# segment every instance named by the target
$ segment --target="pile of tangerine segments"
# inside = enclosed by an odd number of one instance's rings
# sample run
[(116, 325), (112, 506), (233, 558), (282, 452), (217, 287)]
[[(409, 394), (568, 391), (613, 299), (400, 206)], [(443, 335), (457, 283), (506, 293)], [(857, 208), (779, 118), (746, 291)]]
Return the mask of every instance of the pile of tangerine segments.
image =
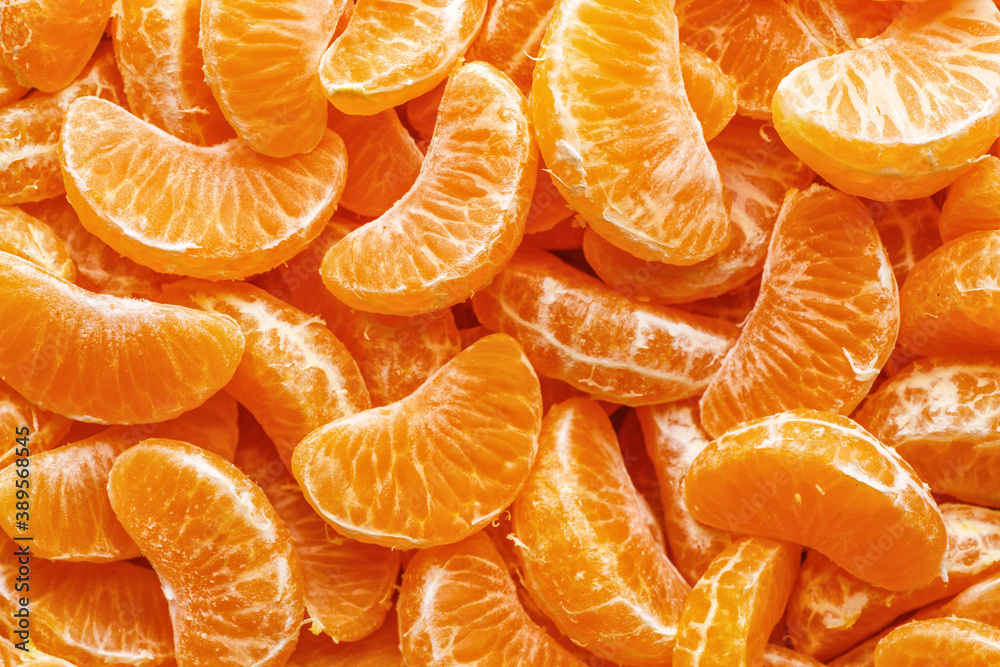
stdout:
[(36, 667), (636, 666), (806, 667), (1000, 665), (1000, 158), (1000, 11), (992, 0), (410, 0), (6, 0), (0, 4), (0, 536), (0, 663)]

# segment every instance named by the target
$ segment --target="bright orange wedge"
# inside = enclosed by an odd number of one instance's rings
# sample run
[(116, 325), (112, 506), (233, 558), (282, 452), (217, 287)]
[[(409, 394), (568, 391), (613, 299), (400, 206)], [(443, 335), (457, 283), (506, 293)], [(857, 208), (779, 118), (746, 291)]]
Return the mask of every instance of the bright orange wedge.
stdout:
[(0, 251), (12, 254), (32, 262), (52, 274), (68, 282), (76, 282), (77, 271), (66, 244), (44, 223), (15, 207), (0, 207)]
[(556, 3), (555, 0), (494, 0), (488, 3), (488, 9), (482, 28), (465, 53), (465, 61), (483, 60), (495, 66), (505, 74), (528, 96), (532, 83), (532, 74), (537, 54)]
[(972, 169), (955, 181), (949, 189), (942, 209), (939, 223), (941, 238), (945, 241), (950, 241), (970, 232), (988, 230), (1000, 230), (1000, 214), (996, 211), (1000, 200), (1000, 158), (989, 155), (975, 165)]
[(717, 63), (708, 57), (691, 47), (681, 43), (680, 48), (680, 65), (685, 90), (690, 104), (702, 127), (705, 140), (710, 141), (717, 136), (733, 118), (737, 110), (737, 86), (734, 79), (721, 71)]
[(17, 442), (17, 429), (28, 426), (29, 447), (32, 454), (48, 451), (59, 445), (71, 427), (72, 422), (64, 417), (41, 409), (20, 395), (4, 382), (0, 381), (0, 431), (6, 435), (0, 449), (0, 469), (10, 465), (16, 457), (15, 451), (21, 448)]
[(932, 659), (932, 664), (944, 667), (992, 667), (1000, 663), (1000, 628), (983, 623), (964, 619), (951, 618), (909, 622), (896, 629), (880, 641), (874, 655), (874, 667), (922, 667), (929, 664), (928, 659)]

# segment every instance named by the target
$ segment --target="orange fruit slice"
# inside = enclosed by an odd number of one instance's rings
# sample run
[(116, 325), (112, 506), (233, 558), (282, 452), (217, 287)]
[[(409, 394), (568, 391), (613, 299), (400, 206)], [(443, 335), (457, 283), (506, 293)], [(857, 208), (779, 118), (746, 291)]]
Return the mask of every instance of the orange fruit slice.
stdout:
[(880, 641), (874, 655), (874, 667), (915, 667), (928, 664), (928, 656), (934, 656), (933, 660), (940, 664), (968, 667), (989, 667), (1000, 662), (1000, 628), (988, 624), (956, 618), (909, 622), (896, 629)]
[(797, 652), (787, 648), (779, 644), (769, 644), (765, 646), (762, 663), (762, 667), (823, 667), (823, 664), (806, 655)]
[(205, 80), (202, 52), (198, 46), (201, 0), (181, 0), (177, 2), (163, 2), (159, 0), (123, 0), (115, 23), (114, 40), (115, 50), (131, 112), (141, 119), (189, 143), (212, 146), (235, 136)]
[(930, 254), (914, 266), (900, 292), (901, 317), (899, 343), (906, 351), (915, 356), (939, 356), (959, 354), (988, 354), (1000, 352), (1000, 314), (998, 284), (1000, 280), (1000, 231), (972, 232), (947, 243)]
[(309, 503), (339, 532), (360, 541), (398, 548), (426, 547), (459, 541), (491, 522), (513, 500), (524, 483), (534, 461), (542, 407), (537, 378), (520, 346), (510, 336), (494, 335), (482, 339), (447, 363), (413, 394), (391, 405), (369, 410), (317, 429), (296, 446), (291, 467)]
[(677, 667), (696, 665), (754, 665), (762, 660), (768, 636), (783, 614), (786, 602), (799, 568), (801, 549), (798, 545), (747, 536), (736, 541), (715, 558), (707, 571), (694, 587), (686, 602), (681, 617), (671, 664)]
[(161, 298), (168, 302), (230, 317), (239, 324), (246, 342), (242, 359), (225, 389), (253, 413), (275, 444), (283, 462), (290, 467), (293, 448), (309, 433), (323, 425), (369, 408), (370, 401), (357, 365), (345, 346), (320, 322), (259, 288), (240, 282), (212, 283), (190, 279), (185, 279), (165, 286)]
[(335, 643), (330, 637), (323, 634), (315, 635), (306, 629), (302, 631), (295, 651), (286, 663), (286, 667), (405, 667), (400, 648), (400, 642), (396, 614), (392, 611), (380, 628), (360, 641)]
[(955, 181), (949, 189), (940, 215), (939, 226), (941, 238), (945, 241), (951, 241), (973, 231), (1000, 230), (1000, 216), (996, 211), (996, 206), (1000, 204), (1000, 158), (988, 154), (970, 170)]
[(513, 530), (524, 583), (539, 606), (564, 635), (598, 656), (632, 665), (659, 665), (669, 661), (684, 600), (689, 590), (648, 527), (647, 512), (626, 471), (614, 431), (600, 406), (587, 399), (572, 399), (551, 408), (543, 421), (537, 462), (526, 485), (511, 507)]
[(324, 53), (319, 68), (320, 80), (327, 97), (339, 111), (354, 115), (371, 115), (399, 105), (429, 91), (445, 79), (460, 62), (461, 57), (479, 30), (486, 12), (487, 0), (421, 0), (409, 4), (405, 12), (389, 0), (366, 0), (359, 2), (347, 28)]
[(859, 201), (834, 190), (816, 186), (788, 195), (775, 226), (764, 270), (760, 294), (740, 336), (701, 398), (701, 420), (706, 431), (715, 438), (741, 422), (800, 407), (849, 413), (867, 393), (890, 353), (896, 338), (899, 318), (897, 289), (892, 269), (869, 213)]
[(30, 667), (77, 667), (71, 663), (46, 654), (38, 649), (28, 639), (28, 654), (21, 647), (16, 645), (10, 640), (4, 637), (0, 637), (0, 662), (6, 666), (32, 665)]
[[(889, 590), (902, 590), (927, 583), (942, 572), (947, 539), (942, 516), (928, 490), (905, 461), (846, 417), (810, 410), (795, 410), (740, 425), (710, 443), (694, 461), (685, 480), (685, 495), (690, 512), (698, 521), (727, 530), (794, 542), (820, 551), (853, 575)], [(882, 541), (889, 543), (872, 558), (858, 553), (858, 546)]]
[(681, 43), (679, 52), (681, 71), (685, 90), (690, 104), (702, 127), (705, 140), (710, 141), (717, 136), (733, 118), (737, 110), (737, 85), (734, 79), (722, 72), (717, 63), (703, 54), (691, 47)]
[(521, 605), (514, 582), (496, 548), (486, 534), (478, 533), (456, 544), (441, 546), (418, 552), (404, 574), (398, 605), (402, 654), (406, 664), (436, 666), (463, 664), (520, 664), (527, 659), (532, 664), (558, 667), (583, 665), (532, 620)]
[(200, 405), (229, 381), (238, 365), (245, 341), (238, 325), (228, 317), (119, 297), (94, 294), (53, 276), (25, 260), (0, 252), (0, 312), (0, 377), (33, 404), (79, 421), (106, 423), (142, 423), (163, 421)]
[(525, 234), (534, 234), (550, 230), (559, 223), (571, 217), (573, 213), (560, 193), (548, 170), (539, 164), (537, 179), (526, 219)]
[[(687, 266), (707, 258), (725, 247), (729, 232), (728, 206), (716, 165), (706, 145), (702, 130), (685, 94), (679, 58), (677, 22), (668, 0), (640, 4), (630, 0), (590, 0), (583, 2), (558, 4), (542, 45), (534, 75), (531, 104), (536, 136), (541, 154), (563, 196), (594, 230), (613, 244), (643, 259)], [(659, 102), (652, 106), (632, 93), (636, 90), (649, 91)]]
[(623, 461), (633, 485), (640, 494), (649, 510), (649, 522), (650, 530), (658, 535), (658, 540), (666, 551), (663, 504), (655, 467), (646, 450), (644, 437), (636, 410), (626, 409), (625, 414), (617, 428), (617, 436)]
[(791, 188), (807, 188), (812, 181), (813, 172), (783, 146), (771, 126), (758, 121), (741, 117), (733, 120), (709, 145), (724, 183), (733, 200), (730, 218), (732, 223), (729, 244), (717, 254), (696, 264), (681, 267), (637, 258), (607, 242), (591, 228), (585, 233), (583, 248), (589, 264), (604, 281), (626, 295), (667, 304), (681, 303), (721, 295), (745, 283), (763, 270), (769, 240), (786, 194)]
[(465, 60), (469, 62), (480, 60), (490, 63), (507, 75), (527, 97), (531, 90), (534, 65), (543, 38), (556, 4), (555, 0), (541, 0), (537, 2), (527, 2), (523, 0), (494, 0), (489, 2), (482, 28), (465, 53)]
[(884, 202), (866, 201), (867, 208), (873, 217), (875, 225), (892, 265), (897, 284), (901, 286), (915, 264), (941, 245), (941, 238), (938, 232), (939, 209), (932, 199), (928, 198)]
[(261, 490), (247, 476), (219, 456), (173, 440), (150, 439), (119, 455), (109, 476), (108, 493), (116, 516), (156, 571), (171, 597), (170, 612), (177, 663), (196, 665), (283, 665), (294, 648), (304, 609), (302, 574), (289, 532)]
[[(353, 308), (383, 314), (414, 315), (448, 307), (465, 300), (491, 280), (513, 253), (522, 237), (537, 165), (525, 100), (518, 90), (492, 66), (474, 62), (457, 70), (449, 79), (435, 134), (419, 175), (411, 190), (381, 217), (352, 232), (328, 251), (321, 268), (325, 284), (337, 298)], [(372, 264), (371, 258), (391, 256), (392, 262)]]
[(0, 429), (8, 435), (0, 455), (0, 470), (12, 463), (16, 457), (15, 452), (20, 447), (15, 438), (22, 436), (16, 434), (16, 429), (28, 426), (29, 447), (32, 454), (50, 450), (59, 445), (70, 428), (72, 423), (64, 417), (41, 409), (24, 398), (4, 382), (0, 381)]
[(116, 103), (124, 103), (125, 96), (110, 43), (100, 46), (93, 57), (77, 79), (55, 93), (32, 92), (22, 99), (0, 108), (0, 144), (5, 154), (0, 167), (0, 204), (11, 204), (46, 199), (63, 193), (65, 188), (59, 167), (56, 149), (66, 110), (75, 99), (94, 94)]
[(0, 13), (0, 50), (5, 64), (15, 72), (18, 80), (24, 86), (47, 92), (55, 92), (68, 86), (85, 67), (100, 42), (111, 13), (113, 0), (26, 0), (5, 3)]
[(12, 254), (32, 262), (52, 274), (68, 282), (76, 282), (76, 269), (66, 245), (49, 227), (37, 219), (14, 207), (0, 207), (0, 251)]
[[(1000, 96), (987, 92), (982, 83), (1000, 77), (1000, 12), (991, 0), (930, 0), (902, 12), (886, 32), (856, 50), (804, 64), (783, 79), (773, 98), (773, 116), (776, 127), (785, 144), (831, 184), (847, 193), (884, 201), (928, 196), (946, 186), (968, 170), (1000, 134)], [(915, 80), (924, 93), (914, 94)]]
[(4, 106), (21, 98), (28, 93), (30, 89), (18, 83), (15, 72), (5, 65), (0, 56), (0, 106)]
[(576, 250), (582, 248), (585, 235), (584, 223), (579, 216), (563, 219), (548, 230), (526, 234), (523, 240), (523, 245), (551, 251), (566, 250)]
[[(87, 229), (124, 256), (160, 272), (216, 279), (241, 278), (265, 271), (291, 258), (317, 235), (335, 207), (343, 188), (347, 157), (342, 140), (328, 130), (317, 148), (307, 155), (277, 160), (259, 155), (237, 139), (217, 147), (206, 148), (184, 143), (108, 102), (89, 97), (75, 102), (67, 113), (59, 150), (69, 200)], [(167, 200), (171, 206), (150, 203)]]
[(562, 380), (593, 397), (632, 406), (664, 402), (692, 396), (705, 387), (731, 345), (737, 331), (727, 322), (685, 314), (672, 309), (630, 301), (597, 280), (542, 251), (526, 248), (516, 255), (492, 283), (472, 299), (479, 321), (493, 331), (511, 334), (520, 342), (539, 373)]
[(743, 285), (719, 296), (676, 305), (677, 308), (690, 313), (729, 321), (741, 328), (745, 326), (748, 317), (759, 297), (761, 282), (760, 277), (752, 279)]
[(958, 617), (982, 622), (997, 626), (1000, 622), (1000, 608), (996, 603), (1000, 590), (1000, 574), (995, 574), (970, 586), (955, 596), (942, 602), (925, 606), (913, 617), (919, 619)]
[(403, 117), (407, 125), (416, 136), (418, 147), (425, 152), (433, 135), (441, 102), (447, 82), (446, 79), (427, 92), (406, 102), (403, 107), (405, 111)]

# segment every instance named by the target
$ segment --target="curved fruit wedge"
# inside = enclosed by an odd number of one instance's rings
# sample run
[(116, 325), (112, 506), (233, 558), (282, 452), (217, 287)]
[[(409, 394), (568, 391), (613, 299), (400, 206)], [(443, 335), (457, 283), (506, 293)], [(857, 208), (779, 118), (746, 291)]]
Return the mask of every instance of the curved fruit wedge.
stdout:
[(550, 230), (559, 223), (573, 216), (573, 212), (568, 206), (554, 182), (549, 171), (540, 164), (537, 178), (526, 220), (525, 234), (534, 234)]
[(997, 211), (1000, 206), (1000, 158), (990, 155), (985, 157), (969, 171), (954, 182), (949, 189), (941, 213), (939, 224), (941, 238), (945, 241), (951, 241), (970, 232), (992, 230), (1000, 230), (1000, 215)]
[(0, 377), (31, 402), (79, 421), (128, 424), (163, 421), (200, 405), (229, 381), (235, 371), (245, 344), (238, 325), (228, 317), (124, 298), (94, 294), (55, 277), (27, 261), (0, 252), (0, 314)]
[(781, 618), (800, 564), (801, 547), (788, 543), (747, 536), (736, 541), (717, 557), (693, 589), (685, 604), (672, 657), (672, 667), (688, 667), (696, 665), (756, 665), (762, 660), (767, 639), (775, 625)]
[(761, 667), (824, 667), (823, 664), (807, 655), (791, 650), (780, 644), (767, 644), (764, 649), (763, 659), (760, 663)]
[(14, 2), (5, 2), (0, 10), (0, 50), (5, 64), (13, 70), (22, 85), (46, 92), (55, 92), (69, 85), (84, 68), (100, 42), (111, 13), (113, 0), (18, 0)]
[(283, 665), (294, 648), (304, 609), (302, 574), (289, 532), (258, 486), (234, 466), (215, 454), (172, 440), (154, 439), (138, 444), (119, 456), (111, 471), (107, 490), (116, 516), (159, 575), (171, 598), (171, 617), (178, 664), (216, 666)]
[(6, 65), (0, 57), (0, 106), (5, 106), (21, 98), (28, 93), (30, 89), (18, 83), (15, 72)]
[(47, 225), (17, 208), (0, 206), (0, 251), (15, 255), (32, 262), (52, 274), (68, 282), (75, 282), (77, 271), (66, 245)]
[(291, 258), (319, 233), (335, 207), (345, 184), (346, 154), (342, 139), (327, 129), (318, 147), (307, 155), (278, 160), (259, 155), (237, 139), (211, 148), (190, 145), (140, 120), (115, 105), (92, 97), (76, 101), (67, 113), (59, 148), (68, 197), (85, 227), (124, 256), (158, 271), (212, 279), (241, 278), (268, 270)]
[(583, 667), (581, 663), (530, 618), (519, 601), (516, 587), (497, 549), (485, 534), (478, 533), (457, 544), (441, 546), (419, 552), (407, 567), (403, 580), (398, 604), (403, 656), (407, 664), (441, 667), (469, 663), (469, 658), (475, 656), (474, 664), (528, 664), (558, 667)]
[[(15, 646), (14, 642), (4, 637), (0, 637), (0, 663), (8, 667), (20, 667), (24, 665), (30, 665), (30, 667), (77, 667), (70, 662), (48, 655), (28, 640), (28, 655), (25, 654), (24, 645)], [(15, 635), (15, 639), (20, 643), (20, 638)]]
[(737, 85), (733, 78), (725, 74), (713, 60), (689, 46), (680, 44), (680, 64), (685, 91), (691, 106), (702, 127), (705, 140), (710, 141), (717, 136), (733, 118), (737, 110)]
[(487, 0), (416, 0), (407, 4), (405, 10), (391, 0), (364, 0), (359, 3), (345, 32), (326, 50), (319, 67), (319, 76), (327, 97), (339, 111), (354, 115), (371, 115), (399, 105), (434, 89), (461, 61), (461, 57), (479, 30), (486, 12)]
[(901, 13), (888, 30), (859, 49), (806, 63), (784, 78), (773, 97), (774, 124), (785, 144), (831, 184), (844, 192), (884, 201), (929, 196), (954, 181), (985, 153), (1000, 133), (1000, 96), (989, 82), (1000, 81), (1000, 12), (991, 0), (929, 0)]
[(808, 190), (788, 195), (774, 230), (764, 270), (760, 294), (735, 346), (729, 353), (701, 399), (702, 424), (713, 438), (742, 422), (800, 407), (849, 413), (867, 393), (894, 346), (899, 322), (898, 294), (892, 269), (868, 211), (855, 199), (826, 187), (814, 186)]
[[(707, 258), (725, 247), (729, 236), (728, 206), (719, 173), (705, 142), (702, 129), (685, 95), (679, 58), (677, 22), (668, 0), (588, 0), (559, 3), (545, 37), (534, 73), (531, 107), (539, 149), (564, 197), (594, 230), (613, 244), (641, 258), (686, 266)], [(648, 94), (656, 98), (656, 105), (649, 105)], [(634, 95), (637, 90), (647, 91), (647, 95)]]
[(479, 320), (493, 331), (507, 333), (517, 338), (540, 373), (564, 381), (594, 397), (632, 406), (657, 403), (693, 396), (706, 386), (738, 332), (730, 323), (691, 315), (668, 308), (630, 301), (592, 277), (539, 250), (527, 248), (518, 253), (492, 283), (474, 297), (473, 304)]
[(1000, 662), (1000, 628), (979, 622), (956, 618), (909, 622), (899, 627), (880, 641), (874, 655), (874, 667), (921, 667), (928, 664), (928, 657), (933, 656), (933, 663), (945, 667), (992, 667)]
[(913, 617), (917, 619), (956, 617), (983, 622), (1000, 627), (1000, 605), (996, 605), (1000, 597), (1000, 573), (994, 575), (968, 587), (957, 595), (942, 602), (925, 606)]
[(359, 310), (387, 314), (414, 315), (444, 308), (466, 300), (494, 277), (521, 241), (536, 175), (537, 160), (524, 98), (505, 76), (484, 62), (462, 66), (449, 78), (433, 139), (417, 179), (410, 191), (382, 216), (351, 233), (328, 251), (321, 269), (326, 285), (338, 299)]
[(378, 630), (359, 641), (337, 643), (325, 634), (314, 635), (306, 627), (302, 631), (295, 651), (286, 663), (286, 667), (407, 667), (403, 661), (395, 612), (392, 611)]
[[(808, 410), (797, 410), (742, 424), (714, 441), (695, 460), (685, 480), (686, 501), (694, 517), (703, 523), (735, 532), (786, 540), (819, 550), (856, 577), (891, 590), (901, 590), (925, 584), (941, 573), (948, 541), (942, 516), (930, 494), (912, 470), (893, 450), (883, 445), (845, 416)], [(873, 556), (858, 556), (858, 546), (882, 539), (888, 545)]]
[(527, 97), (532, 86), (532, 74), (539, 49), (556, 4), (556, 0), (541, 0), (529, 2), (522, 0), (497, 0), (489, 3), (483, 26), (465, 54), (465, 60), (469, 62), (483, 60), (495, 66), (512, 80)]
[(911, 269), (915, 264), (941, 245), (942, 241), (938, 229), (940, 210), (931, 198), (885, 202), (866, 201), (867, 207), (872, 215), (878, 232), (888, 255), (898, 285), (902, 286)]
[(539, 441), (539, 458), (523, 490), (511, 507), (515, 545), (525, 585), (543, 611), (568, 638), (601, 657), (631, 665), (662, 665), (669, 660), (684, 600), (689, 590), (648, 527), (648, 511), (628, 476), (614, 432), (601, 407), (587, 399), (572, 399), (551, 408), (545, 418)]
[(7, 438), (0, 454), (0, 469), (12, 464), (17, 457), (15, 451), (22, 448), (15, 439), (22, 436), (16, 434), (17, 428), (28, 427), (29, 449), (32, 454), (48, 451), (59, 445), (71, 428), (72, 422), (64, 417), (41, 409), (24, 398), (4, 382), (0, 381), (0, 432), (7, 434), (15, 434), (14, 438)]
[(267, 0), (201, 0), (199, 45), (203, 54), (205, 78), (229, 123), (251, 148), (268, 156), (282, 158), (311, 151), (322, 142), (325, 133), (327, 105), (316, 71), (333, 34), (346, 1), (342, 0), (287, 0), (277, 5)]

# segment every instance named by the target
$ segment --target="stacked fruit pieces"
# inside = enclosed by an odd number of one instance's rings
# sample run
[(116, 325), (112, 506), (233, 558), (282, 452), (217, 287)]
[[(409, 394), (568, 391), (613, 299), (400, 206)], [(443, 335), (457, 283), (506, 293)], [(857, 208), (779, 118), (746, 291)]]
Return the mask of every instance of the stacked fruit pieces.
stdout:
[(415, 0), (404, 5), (383, 0), (23, 0), (0, 5), (0, 541), (0, 654), (3, 664), (100, 666), (557, 665), (840, 665), (1000, 665), (1000, 160), (990, 152), (1000, 136), (1000, 11), (991, 0), (537, 0)]

